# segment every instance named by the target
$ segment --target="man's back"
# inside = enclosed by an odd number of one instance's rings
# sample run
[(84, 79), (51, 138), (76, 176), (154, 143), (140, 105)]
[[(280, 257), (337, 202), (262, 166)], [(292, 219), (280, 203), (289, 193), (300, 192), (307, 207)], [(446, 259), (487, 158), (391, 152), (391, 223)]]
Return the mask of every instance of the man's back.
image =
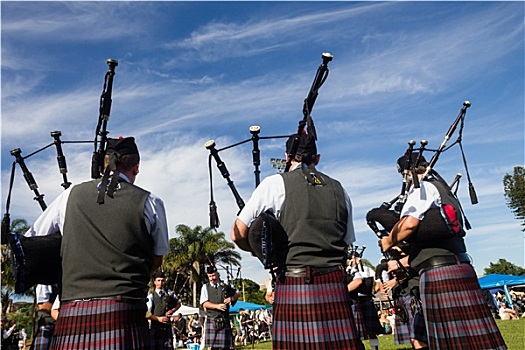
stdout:
[(144, 299), (149, 278), (149, 274), (152, 264), (152, 245), (144, 221), (144, 204), (149, 193), (124, 181), (119, 183), (119, 189), (115, 191), (114, 198), (106, 198), (105, 203), (101, 205), (96, 202), (97, 194), (97, 181), (93, 180), (73, 187), (67, 203), (66, 217), (64, 227), (62, 246), (63, 272), (63, 285), (61, 299), (65, 301), (115, 295), (122, 295)]
[(345, 237), (347, 231), (348, 217), (348, 209), (345, 201), (344, 190), (338, 181), (332, 179), (326, 175), (317, 171), (315, 173), (318, 178), (322, 179), (323, 184), (313, 185), (306, 180), (300, 166), (293, 171), (282, 174), (286, 194), (279, 221), (287, 234), (290, 247), (286, 263), (287, 267), (302, 267), (306, 266), (319, 267), (328, 267), (341, 264), (345, 256), (344, 250), (346, 246)]

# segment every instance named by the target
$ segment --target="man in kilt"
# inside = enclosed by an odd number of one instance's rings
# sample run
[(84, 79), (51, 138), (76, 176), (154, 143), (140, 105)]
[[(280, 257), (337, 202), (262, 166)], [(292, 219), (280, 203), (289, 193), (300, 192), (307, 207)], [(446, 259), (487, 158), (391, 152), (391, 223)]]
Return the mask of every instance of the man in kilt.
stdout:
[(353, 251), (350, 257), (348, 266), (352, 280), (348, 285), (348, 290), (353, 296), (352, 310), (358, 331), (362, 340), (369, 339), (371, 350), (379, 350), (379, 341), (376, 336), (383, 333), (383, 327), (381, 326), (375, 305), (373, 301), (373, 294), (375, 275), (375, 271), (369, 267), (362, 264), (361, 260), (361, 256), (359, 252)]
[(58, 295), (58, 285), (46, 285), (38, 284), (35, 289), (35, 291), (37, 302), (36, 323), (38, 328), (31, 344), (30, 350), (47, 350), (51, 341), (56, 321), (52, 316), (51, 313), (52, 306)]
[(155, 288), (147, 297), (147, 316), (150, 321), (150, 350), (173, 349), (173, 337), (171, 323), (171, 316), (180, 308), (181, 303), (175, 294), (171, 291), (166, 290), (165, 285), (165, 275), (160, 271), (158, 271), (153, 274), (153, 283)]
[[(429, 348), (434, 350), (447, 349), (465, 349), (469, 350), (488, 349), (506, 349), (506, 346), (485, 301), (474, 269), (466, 252), (463, 223), (464, 219), (459, 203), (449, 187), (434, 170), (423, 179), (428, 163), (422, 162), (412, 175), (420, 178), (420, 186), (411, 188), (401, 211), (401, 218), (388, 235), (380, 240), (379, 245), (384, 253), (399, 242), (404, 241), (410, 242), (409, 264), (419, 275), (420, 296), (428, 337)], [(434, 208), (445, 209), (442, 213), (445, 226), (436, 221), (429, 225), (431, 232), (424, 236), (417, 231), (429, 211)], [(406, 155), (398, 159), (399, 170), (405, 163)]]
[(364, 349), (357, 332), (350, 304), (349, 294), (346, 288), (344, 265), (346, 255), (345, 248), (355, 240), (352, 218), (352, 209), (349, 196), (339, 182), (318, 171), (315, 167), (318, 163), (320, 156), (317, 152), (315, 139), (312, 135), (303, 133), (300, 138), (294, 159), (289, 158), (296, 135), (291, 136), (286, 143), (287, 160), (291, 161), (290, 171), (265, 178), (256, 189), (234, 223), (231, 233), (232, 240), (243, 250), (252, 251), (248, 239), (249, 227), (260, 214), (268, 210), (272, 211), (284, 229), (288, 243), (281, 247), (276, 247), (285, 258), (285, 264), (278, 269), (274, 292), (274, 320), (272, 330), (273, 349)]
[(162, 263), (162, 256), (169, 252), (167, 224), (163, 201), (157, 197), (133, 184), (139, 171), (139, 153), (133, 137), (107, 140), (109, 168), (102, 180), (92, 180), (68, 188), (51, 204), (37, 220), (27, 235), (45, 235), (61, 232), (62, 281), (60, 313), (56, 323), (50, 349), (148, 349), (150, 344), (146, 317), (146, 295), (151, 273)]
[[(405, 256), (398, 260), (392, 260), (388, 261), (388, 269), (389, 275), (393, 277), (384, 283), (382, 292), (387, 294), (391, 291), (394, 302), (395, 322), (394, 343), (398, 345), (411, 343), (414, 349), (425, 349), (428, 345), (428, 340), (426, 332), (426, 327), (419, 299), (419, 275), (412, 276), (408, 263), (408, 256)], [(402, 263), (404, 268), (399, 267)]]
[(219, 274), (214, 264), (206, 267), (207, 276), (209, 281), (201, 287), (200, 304), (204, 307), (206, 316), (204, 333), (205, 337), (204, 342), (204, 346), (214, 349), (233, 349), (233, 335), (230, 320), (229, 311), (230, 305), (234, 305), (239, 296), (239, 292), (233, 287), (220, 280)]

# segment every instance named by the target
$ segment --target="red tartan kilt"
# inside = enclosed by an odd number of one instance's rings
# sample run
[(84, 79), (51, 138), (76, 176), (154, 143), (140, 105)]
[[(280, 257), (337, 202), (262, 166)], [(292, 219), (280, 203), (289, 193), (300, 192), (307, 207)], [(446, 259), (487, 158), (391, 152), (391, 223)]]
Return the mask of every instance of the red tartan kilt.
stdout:
[(310, 278), (310, 284), (305, 284), (306, 277), (283, 277), (277, 281), (275, 290), (274, 309), (274, 322), (272, 328), (273, 350), (287, 349), (300, 349), (304, 350), (315, 349), (364, 349), (357, 332), (351, 309), (349, 295), (344, 279), (344, 271), (340, 270)]
[(50, 350), (80, 350), (95, 349), (100, 350), (105, 349), (122, 350), (133, 349), (138, 350), (149, 349), (149, 332), (146, 317), (146, 304), (142, 302), (133, 303), (111, 300), (94, 300), (90, 301), (75, 301), (61, 304), (60, 313), (56, 323), (52, 340)]
[(483, 296), (475, 271), (471, 265), (463, 263), (424, 270), (420, 272), (420, 291), (425, 321), (427, 326), (429, 345), (430, 349), (458, 349), (467, 350), (490, 349), (506, 349), (504, 341)]

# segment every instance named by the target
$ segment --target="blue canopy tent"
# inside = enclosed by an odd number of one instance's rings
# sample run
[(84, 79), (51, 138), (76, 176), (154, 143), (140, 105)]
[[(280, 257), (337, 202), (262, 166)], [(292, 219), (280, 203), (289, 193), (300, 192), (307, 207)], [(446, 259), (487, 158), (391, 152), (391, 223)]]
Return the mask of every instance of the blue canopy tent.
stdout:
[(266, 310), (266, 306), (264, 305), (249, 302), (241, 301), (237, 301), (235, 305), (230, 307), (230, 313), (238, 313), (241, 308), (245, 310), (257, 310), (262, 308)]
[(510, 305), (512, 308), (512, 300), (509, 294), (508, 287), (510, 286), (525, 285), (525, 276), (519, 276), (503, 274), (489, 274), (478, 279), (481, 289), (489, 289), (492, 295), (496, 290), (503, 290)]

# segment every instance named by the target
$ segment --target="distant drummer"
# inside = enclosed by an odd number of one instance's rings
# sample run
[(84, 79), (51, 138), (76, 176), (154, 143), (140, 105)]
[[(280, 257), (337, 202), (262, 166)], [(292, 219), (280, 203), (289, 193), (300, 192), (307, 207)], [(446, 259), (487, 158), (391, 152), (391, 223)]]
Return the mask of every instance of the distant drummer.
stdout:
[[(344, 278), (345, 247), (355, 241), (351, 202), (347, 193), (339, 182), (320, 172), (316, 169), (320, 156), (317, 152), (315, 139), (312, 135), (303, 133), (299, 137), (293, 134), (286, 143), (286, 153), (287, 161), (291, 161), (290, 172), (269, 176), (260, 183), (234, 223), (231, 233), (232, 240), (243, 250), (252, 251), (248, 238), (249, 227), (260, 214), (269, 210), (277, 217), (287, 236), (287, 252), (285, 265), (275, 285), (274, 312), (274, 320), (272, 332), (273, 349), (290, 349), (300, 347), (314, 340), (316, 348), (363, 349), (354, 322)], [(294, 159), (290, 159), (295, 141), (297, 148)], [(297, 317), (298, 303), (305, 316)], [(289, 327), (292, 322), (296, 325), (293, 332)], [(338, 330), (333, 332), (326, 332), (327, 328)]]

